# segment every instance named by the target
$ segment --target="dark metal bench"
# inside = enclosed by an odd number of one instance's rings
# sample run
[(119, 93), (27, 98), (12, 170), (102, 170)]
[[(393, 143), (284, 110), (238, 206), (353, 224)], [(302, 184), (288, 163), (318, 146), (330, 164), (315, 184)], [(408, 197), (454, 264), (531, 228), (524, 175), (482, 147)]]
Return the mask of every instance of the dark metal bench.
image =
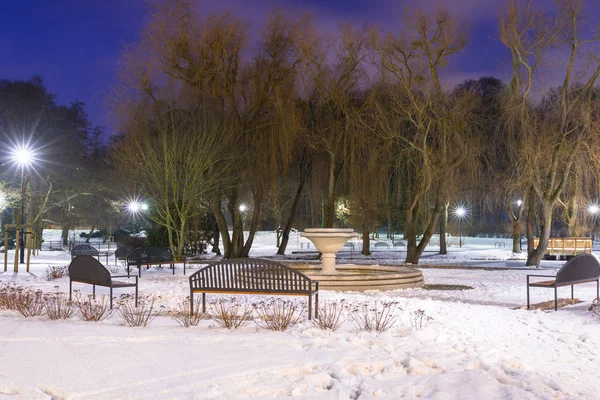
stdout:
[[(130, 265), (138, 268), (139, 278), (141, 276), (142, 265), (148, 267), (152, 265), (160, 265), (167, 264), (173, 269), (173, 276), (175, 273), (175, 263), (173, 255), (169, 248), (151, 247), (143, 247), (134, 250), (128, 254), (126, 258), (127, 270), (128, 276), (130, 272)], [(186, 263), (184, 258), (183, 263), (183, 273), (186, 274)]]
[[(527, 308), (530, 309), (530, 296), (529, 287), (554, 288), (554, 294), (555, 310), (557, 310), (557, 288), (564, 286), (571, 286), (571, 298), (574, 299), (573, 285), (578, 284), (592, 282), (596, 282), (597, 290), (597, 297), (600, 297), (600, 264), (596, 258), (590, 254), (581, 254), (576, 256), (569, 261), (557, 272), (556, 276), (550, 275), (527, 275)], [(530, 282), (530, 277), (535, 277), (554, 278), (553, 280), (549, 280)]]
[(189, 279), (190, 285), (190, 311), (193, 315), (194, 305), (194, 293), (202, 293), (202, 311), (206, 312), (206, 293), (255, 294), (296, 295), (308, 295), (308, 315), (310, 320), (312, 315), (312, 296), (315, 295), (315, 317), (318, 317), (318, 281), (313, 281), (305, 275), (281, 263), (259, 259), (231, 259), (212, 263), (191, 275)]
[(80, 255), (73, 259), (69, 266), (70, 288), (70, 300), (72, 300), (72, 283), (77, 282), (89, 284), (93, 284), (93, 296), (95, 299), (95, 289), (96, 285), (110, 288), (110, 308), (112, 309), (113, 288), (135, 287), (135, 305), (137, 308), (138, 300), (138, 277), (134, 275), (135, 283), (119, 281), (114, 281), (113, 278), (126, 278), (130, 277), (126, 275), (118, 276), (111, 276), (109, 271), (97, 260), (93, 257), (88, 255)]
[(87, 255), (95, 257), (99, 260), (101, 256), (105, 256), (108, 264), (108, 252), (101, 252), (94, 247), (88, 244), (79, 244), (74, 246), (71, 250), (71, 259), (73, 260), (76, 256)]
[(128, 255), (134, 250), (134, 248), (130, 246), (125, 245), (117, 248), (114, 253), (115, 260), (115, 264), (116, 264), (118, 260), (126, 260)]

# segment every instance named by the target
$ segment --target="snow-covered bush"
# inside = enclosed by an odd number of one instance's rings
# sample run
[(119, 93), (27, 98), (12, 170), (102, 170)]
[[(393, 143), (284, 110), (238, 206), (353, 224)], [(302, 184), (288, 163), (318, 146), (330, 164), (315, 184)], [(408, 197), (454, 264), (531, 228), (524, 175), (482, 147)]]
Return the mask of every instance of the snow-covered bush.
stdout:
[(16, 296), (17, 290), (21, 287), (17, 287), (13, 285), (2, 283), (0, 286), (0, 309), (14, 310), (14, 300)]
[(171, 318), (177, 322), (180, 326), (184, 327), (197, 326), (201, 320), (205, 317), (204, 313), (200, 312), (200, 304), (197, 303), (195, 306), (192, 314), (190, 314), (189, 303), (189, 297), (188, 300), (178, 304), (177, 308), (174, 310), (170, 310), (168, 314)]
[(595, 298), (592, 303), (588, 309), (596, 318), (600, 319), (600, 298)]
[(90, 322), (99, 322), (109, 317), (112, 313), (112, 311), (109, 307), (109, 299), (105, 296), (100, 296), (96, 299), (93, 299), (92, 295), (88, 295), (87, 298), (83, 296), (78, 292), (76, 296), (76, 303), (79, 311), (78, 315), (82, 320)]
[(77, 310), (76, 305), (71, 302), (66, 294), (61, 292), (56, 292), (51, 294), (47, 294), (44, 296), (46, 312), (47, 317), (52, 320), (67, 319), (71, 317), (75, 314)]
[(312, 325), (316, 327), (324, 330), (329, 329), (335, 331), (339, 328), (344, 321), (342, 317), (344, 313), (344, 299), (340, 302), (324, 302), (319, 308), (318, 314), (318, 318), (311, 320)]
[(45, 275), (46, 281), (50, 281), (62, 278), (66, 276), (68, 276), (68, 267), (64, 266), (49, 266), (46, 270)]
[(139, 299), (137, 308), (135, 305), (135, 300), (128, 295), (124, 295), (119, 302), (119, 313), (127, 325), (131, 327), (145, 327), (156, 317), (156, 313), (154, 311), (155, 298), (153, 296)]
[(236, 298), (226, 299), (221, 297), (217, 300), (209, 303), (209, 316), (222, 327), (229, 329), (236, 329), (245, 326), (252, 318), (252, 308), (246, 303), (242, 304), (238, 303)]
[(426, 315), (424, 310), (420, 309), (410, 313), (410, 318), (411, 324), (416, 330), (424, 329), (433, 318), (429, 316)]
[(376, 303), (372, 306), (365, 304), (351, 311), (350, 315), (360, 330), (382, 332), (386, 331), (392, 327), (393, 327), (397, 319), (396, 310), (401, 310), (395, 302), (385, 302), (383, 303)]
[(255, 305), (255, 310), (259, 319), (255, 319), (255, 323), (261, 328), (276, 331), (284, 331), (296, 325), (301, 319), (302, 308), (297, 303), (290, 301), (285, 301), (281, 299), (272, 299), (266, 302), (261, 302)]

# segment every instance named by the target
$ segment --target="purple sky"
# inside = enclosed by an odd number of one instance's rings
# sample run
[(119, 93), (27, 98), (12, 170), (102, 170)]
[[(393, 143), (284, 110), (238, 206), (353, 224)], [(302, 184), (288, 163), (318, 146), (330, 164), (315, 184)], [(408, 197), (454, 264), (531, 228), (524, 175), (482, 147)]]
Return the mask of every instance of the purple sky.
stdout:
[[(106, 99), (116, 81), (115, 69), (123, 46), (135, 41), (148, 18), (144, 0), (22, 0), (18, 1), (5, 1), (0, 10), (0, 79), (28, 79), (34, 75), (42, 76), (49, 90), (58, 95), (58, 102), (64, 104), (77, 100), (84, 101), (92, 123), (106, 126), (108, 133), (113, 133), (115, 124), (110, 117)], [(505, 2), (501, 0), (377, 0), (217, 0), (202, 1), (201, 13), (229, 11), (249, 21), (250, 26), (260, 25), (273, 5), (280, 7), (309, 12), (315, 16), (319, 26), (332, 31), (343, 22), (376, 24), (389, 31), (400, 24), (404, 7), (432, 9), (438, 4), (445, 5), (453, 12), (461, 15), (470, 27), (471, 37), (467, 50), (451, 63), (446, 72), (448, 82), (458, 83), (465, 79), (493, 75), (504, 78), (508, 69), (507, 60), (508, 55), (498, 39), (497, 18)]]

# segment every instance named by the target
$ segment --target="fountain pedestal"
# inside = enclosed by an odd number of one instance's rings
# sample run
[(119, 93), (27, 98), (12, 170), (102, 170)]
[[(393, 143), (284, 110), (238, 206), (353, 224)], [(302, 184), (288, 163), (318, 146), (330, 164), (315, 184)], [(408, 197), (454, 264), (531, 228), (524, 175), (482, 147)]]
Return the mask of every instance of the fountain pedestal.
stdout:
[(336, 253), (340, 251), (345, 243), (350, 239), (357, 237), (359, 235), (352, 229), (324, 228), (308, 228), (300, 235), (312, 241), (318, 251), (322, 253), (322, 274), (336, 274)]

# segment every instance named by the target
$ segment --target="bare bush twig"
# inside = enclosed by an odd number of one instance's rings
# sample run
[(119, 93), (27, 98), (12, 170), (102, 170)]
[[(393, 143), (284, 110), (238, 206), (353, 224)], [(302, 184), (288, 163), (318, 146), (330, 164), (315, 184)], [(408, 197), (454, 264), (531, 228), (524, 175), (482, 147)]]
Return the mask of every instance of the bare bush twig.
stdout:
[(273, 299), (268, 302), (262, 302), (254, 306), (259, 319), (254, 322), (261, 328), (276, 331), (284, 331), (296, 325), (301, 319), (301, 313), (302, 309), (295, 303), (290, 301), (285, 301), (281, 299)]
[(204, 313), (200, 312), (200, 304), (196, 304), (192, 315), (190, 315), (189, 304), (186, 300), (185, 302), (180, 303), (175, 310), (170, 310), (168, 314), (174, 320), (181, 326), (184, 327), (197, 326), (201, 320), (205, 317)]
[(374, 308), (364, 304), (361, 307), (350, 312), (350, 315), (360, 330), (382, 332), (386, 331), (394, 325), (397, 319), (395, 312), (399, 308), (396, 303), (390, 302), (386, 302), (379, 305), (375, 303)]
[(46, 314), (48, 318), (52, 320), (67, 319), (71, 317), (76, 313), (77, 309), (75, 304), (69, 300), (67, 294), (60, 292), (44, 295), (46, 310)]
[(229, 299), (221, 298), (217, 300), (209, 303), (209, 316), (222, 327), (229, 329), (236, 329), (247, 325), (248, 321), (252, 319), (252, 308), (246, 304), (239, 304), (235, 298)]
[(46, 270), (45, 275), (46, 281), (50, 281), (62, 278), (66, 276), (68, 276), (68, 267), (62, 266), (49, 266)]
[(76, 296), (76, 302), (79, 311), (78, 315), (82, 320), (90, 322), (98, 322), (106, 319), (112, 314), (112, 310), (109, 307), (109, 299), (105, 296), (99, 296), (99, 299), (94, 300), (91, 294), (84, 298), (79, 292)]
[(153, 297), (139, 299), (138, 303), (138, 307), (135, 307), (135, 301), (130, 298), (126, 297), (119, 301), (119, 311), (121, 316), (127, 325), (131, 327), (145, 327), (156, 317), (156, 313), (152, 312), (154, 311), (155, 298)]
[(334, 302), (325, 302), (319, 309), (318, 313), (319, 317), (315, 319), (311, 320), (312, 325), (316, 327), (324, 330), (329, 329), (335, 331), (339, 328), (344, 321), (342, 317), (344, 309), (344, 299), (340, 303)]
[(12, 308), (20, 313), (25, 317), (39, 316), (43, 314), (45, 310), (45, 304), (42, 291), (35, 291), (31, 289), (21, 289), (16, 291), (16, 295), (14, 298)]
[(410, 313), (410, 316), (411, 324), (414, 328), (418, 330), (423, 329), (427, 326), (429, 322), (433, 320), (433, 318), (425, 314), (425, 310), (420, 309)]

